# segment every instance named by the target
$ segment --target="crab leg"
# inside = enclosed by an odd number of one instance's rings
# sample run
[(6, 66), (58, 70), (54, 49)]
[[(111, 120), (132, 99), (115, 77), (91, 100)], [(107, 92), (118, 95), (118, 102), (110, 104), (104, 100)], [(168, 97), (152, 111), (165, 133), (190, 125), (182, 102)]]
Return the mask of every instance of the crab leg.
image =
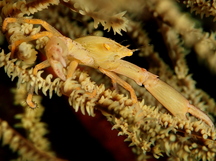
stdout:
[(2, 25), (2, 31), (5, 32), (8, 24), (11, 23), (15, 22), (18, 23), (23, 23), (36, 24), (40, 24), (42, 26), (48, 31), (57, 36), (62, 36), (60, 32), (59, 32), (53, 27), (47, 23), (47, 22), (40, 19), (35, 19), (19, 18), (5, 18), (5, 19)]
[(71, 61), (68, 69), (67, 75), (67, 79), (72, 78), (73, 75), (78, 65), (78, 62), (76, 60), (72, 60), (74, 61)]
[(134, 104), (137, 103), (137, 99), (134, 89), (126, 82), (120, 78), (114, 73), (109, 71), (102, 68), (99, 68), (100, 71), (112, 79), (112, 80), (120, 85), (126, 89), (130, 92), (131, 98)]
[[(11, 49), (11, 57), (13, 57), (15, 51), (18, 46), (23, 42), (27, 42), (38, 39), (39, 38), (44, 36), (48, 36), (50, 38), (52, 37), (52, 33), (44, 31), (45, 32), (38, 33), (34, 35), (29, 36), (22, 39), (18, 40), (13, 43), (12, 42)], [(48, 60), (46, 60), (38, 64), (34, 67), (33, 74), (34, 75), (36, 76), (39, 69), (40, 70), (46, 68), (50, 66), (50, 64)], [(32, 108), (35, 108), (36, 106), (34, 102), (32, 100), (34, 88), (34, 85), (33, 85), (28, 92), (28, 95), (26, 101), (28, 105)]]
[(149, 72), (145, 69), (139, 67), (135, 65), (123, 60), (119, 60), (118, 62), (119, 64), (119, 68), (111, 69), (116, 73), (121, 74), (126, 76), (134, 80), (137, 84), (141, 85), (143, 84), (148, 91), (168, 110), (175, 116), (185, 120), (186, 119), (186, 113), (189, 113), (198, 118), (201, 119), (206, 122), (209, 126), (214, 127), (213, 123), (207, 115), (196, 107), (190, 104), (188, 100), (184, 97), (177, 91), (173, 88), (164, 82), (157, 78), (159, 77)]
[(39, 38), (46, 36), (50, 38), (54, 35), (53, 34), (49, 32), (45, 31), (38, 33), (34, 35), (29, 36), (22, 39), (16, 41), (11, 44), (11, 58), (15, 57), (14, 56), (15, 51), (16, 49), (21, 43), (26, 42), (27, 42), (38, 39)]
[[(35, 85), (31, 86), (28, 92), (28, 94), (26, 99), (26, 103), (32, 108), (36, 108), (38, 106), (31, 100), (33, 100), (34, 86)], [(50, 66), (50, 62), (49, 64), (48, 60), (46, 60), (42, 62), (38, 64), (37, 64), (33, 70), (33, 73), (36, 77), (38, 70), (40, 70), (46, 68)]]

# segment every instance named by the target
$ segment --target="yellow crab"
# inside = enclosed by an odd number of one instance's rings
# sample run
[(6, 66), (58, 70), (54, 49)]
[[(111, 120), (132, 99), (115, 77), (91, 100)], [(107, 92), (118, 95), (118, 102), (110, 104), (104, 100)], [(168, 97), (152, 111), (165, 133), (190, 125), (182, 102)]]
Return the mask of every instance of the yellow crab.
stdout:
[[(79, 64), (88, 66), (99, 70), (112, 79), (112, 81), (119, 84), (130, 92), (131, 98), (135, 105), (137, 102), (137, 98), (134, 89), (126, 82), (115, 74), (120, 74), (128, 77), (135, 81), (138, 85), (142, 85), (166, 108), (175, 116), (186, 120), (186, 113), (189, 113), (206, 122), (209, 126), (213, 127), (213, 123), (207, 115), (196, 107), (190, 104), (189, 101), (173, 88), (161, 80), (155, 75), (149, 72), (145, 69), (123, 60), (121, 58), (132, 55), (133, 51), (108, 38), (95, 36), (89, 36), (83, 37), (73, 40), (60, 34), (57, 30), (44, 21), (39, 19), (13, 18), (6, 18), (3, 23), (2, 29), (5, 33), (8, 23), (16, 22), (21, 23), (40, 24), (48, 31), (44, 31), (17, 41), (12, 44), (11, 53), (12, 57), (17, 46), (18, 46), (23, 42), (31, 41), (46, 36), (50, 39), (49, 40), (45, 47), (45, 52), (48, 59), (36, 65), (33, 72), (36, 76), (38, 70), (51, 66), (58, 77), (65, 81), (71, 78), (74, 72)], [(32, 96), (33, 92), (29, 92), (27, 99), (27, 103), (32, 107), (36, 106), (32, 101)], [(69, 66), (67, 73), (65, 73), (65, 69)]]

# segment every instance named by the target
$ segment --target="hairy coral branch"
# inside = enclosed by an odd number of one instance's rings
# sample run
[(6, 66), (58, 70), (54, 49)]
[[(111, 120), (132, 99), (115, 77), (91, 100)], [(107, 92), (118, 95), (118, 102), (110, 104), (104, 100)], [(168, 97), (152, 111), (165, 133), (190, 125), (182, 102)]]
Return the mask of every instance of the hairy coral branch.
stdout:
[(216, 6), (216, 2), (214, 0), (212, 1), (207, 1), (191, 0), (177, 0), (178, 2), (183, 3), (186, 7), (191, 8), (191, 13), (194, 12), (196, 13), (194, 14), (200, 14), (200, 15), (202, 19), (205, 14), (206, 17), (213, 16), (215, 17), (213, 21), (215, 21), (216, 19), (216, 10), (215, 12)]
[[(108, 29), (108, 33), (112, 27), (113, 30), (115, 35), (117, 33), (121, 35), (121, 30), (126, 31), (126, 29), (128, 21), (124, 16), (126, 12), (124, 11), (120, 13), (114, 14), (113, 15), (114, 10), (110, 9), (115, 6), (109, 7), (107, 6), (102, 3), (107, 8), (100, 9), (100, 6), (97, 2), (97, 5), (95, 9), (95, 6), (88, 5), (86, 6), (85, 4), (90, 2), (83, 0), (85, 1), (71, 1), (67, 2), (61, 1), (61, 3), (75, 11), (83, 15), (92, 17), (94, 20), (94, 27), (97, 28), (99, 23), (103, 25), (104, 26), (104, 30)], [(94, 11), (97, 10), (98, 10), (99, 7), (99, 11)], [(89, 3), (92, 4), (94, 3)], [(84, 6), (86, 7), (83, 7)]]
[[(41, 78), (40, 75), (34, 76), (25, 69), (22, 69), (26, 79), (22, 78), (22, 83), (31, 84), (32, 81), (39, 82), (36, 80), (40, 80), (40, 84), (50, 84), (49, 88), (43, 86), (42, 89), (46, 88), (46, 90), (59, 92), (68, 96), (69, 96), (69, 103), (72, 104), (76, 111), (80, 108), (83, 114), (85, 110), (92, 116), (94, 108), (101, 110), (108, 118), (114, 124), (114, 128), (123, 130), (119, 134), (128, 136), (127, 140), (132, 142), (131, 145), (136, 145), (136, 147), (142, 149), (143, 153), (149, 152), (153, 153), (156, 158), (165, 153), (168, 155), (175, 154), (178, 152), (183, 153), (182, 158), (191, 160), (194, 156), (201, 159), (204, 157), (211, 159), (214, 155), (216, 148), (214, 145), (214, 141), (216, 138), (216, 133), (200, 121), (196, 121), (191, 119), (186, 121), (179, 120), (178, 118), (173, 117), (168, 114), (164, 114), (153, 108), (145, 105), (141, 101), (139, 106), (134, 106), (128, 98), (109, 90), (105, 90), (104, 86), (98, 86), (89, 80), (89, 78), (85, 73), (77, 71), (73, 80), (58, 84), (52, 82), (49, 76), (45, 79)], [(14, 75), (19, 67), (14, 64), (14, 60), (8, 60), (9, 55), (5, 55), (2, 51), (1, 56), (1, 62), (6, 66), (10, 65), (10, 68), (5, 68), (7, 73), (11, 76)], [(92, 90), (96, 91), (93, 100), (91, 94), (89, 94)], [(182, 149), (182, 144), (181, 140), (185, 138), (187, 140), (183, 143), (185, 148)], [(198, 138), (202, 138), (202, 142), (197, 144), (196, 140)], [(207, 149), (210, 155), (206, 155), (205, 150)], [(56, 88), (50, 88), (55, 84)], [(161, 146), (168, 144), (172, 146)], [(201, 157), (198, 153), (204, 154)]]
[(0, 135), (3, 142), (3, 145), (9, 145), (11, 149), (15, 152), (17, 152), (22, 156), (22, 160), (34, 160), (49, 161), (47, 160), (54, 161), (52, 160), (59, 161), (63, 161), (62, 159), (56, 158), (49, 155), (39, 150), (33, 145), (28, 141), (16, 132), (13, 128), (9, 126), (7, 122), (1, 119), (0, 120)]
[(15, 117), (16, 119), (20, 119), (21, 122), (14, 125), (18, 128), (23, 128), (28, 132), (26, 132), (27, 137), (34, 145), (36, 147), (40, 150), (43, 151), (45, 151), (53, 156), (54, 156), (54, 154), (51, 150), (50, 147), (50, 143), (46, 137), (45, 136), (48, 132), (47, 128), (47, 124), (41, 121), (41, 118), (43, 114), (45, 109), (41, 103), (42, 97), (38, 95), (33, 98), (36, 99), (38, 109), (34, 111), (31, 111), (26, 102), (26, 94), (27, 96), (26, 84), (20, 84), (18, 89), (13, 89), (14, 97), (14, 102), (16, 105), (20, 105), (23, 107), (24, 113), (17, 114)]
[(37, 2), (33, 1), (27, 2), (24, 0), (19, 1), (15, 2), (12, 1), (12, 2), (4, 0), (3, 0), (0, 5), (2, 12), (1, 11), (1, 16), (2, 18), (11, 17), (23, 17), (25, 15), (29, 15), (42, 10), (48, 8), (48, 6), (53, 5), (57, 5), (59, 2), (59, 0), (44, 0)]

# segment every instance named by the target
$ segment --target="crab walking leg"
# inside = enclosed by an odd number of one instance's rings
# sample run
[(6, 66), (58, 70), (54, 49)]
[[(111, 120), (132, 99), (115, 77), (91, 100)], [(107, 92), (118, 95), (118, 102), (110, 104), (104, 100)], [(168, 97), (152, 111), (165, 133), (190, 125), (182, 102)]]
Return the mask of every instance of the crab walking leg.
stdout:
[(32, 101), (33, 99), (34, 87), (32, 86), (28, 92), (27, 99), (26, 97), (26, 102), (28, 105), (29, 106), (33, 109), (37, 107), (37, 105)]
[(5, 19), (2, 26), (2, 31), (5, 32), (8, 24), (11, 23), (15, 22), (18, 23), (23, 23), (36, 24), (40, 24), (42, 26), (48, 31), (52, 33), (57, 36), (61, 36), (63, 35), (59, 32), (53, 27), (45, 21), (44, 21), (40, 19), (36, 19), (20, 18), (5, 18)]
[[(35, 85), (31, 86), (30, 91), (29, 89), (28, 94), (26, 100), (27, 104), (32, 108), (36, 108), (36, 104), (31, 100), (33, 100), (34, 86)], [(38, 70), (40, 70), (46, 68), (50, 66), (50, 64), (48, 60), (46, 60), (36, 65), (33, 70), (33, 75), (35, 75), (36, 77)]]
[(133, 64), (123, 60), (119, 60), (118, 63), (119, 63), (119, 67), (111, 70), (113, 71), (113, 72), (124, 75), (134, 80), (137, 84), (141, 85), (143, 84), (148, 91), (168, 110), (175, 116), (180, 118), (181, 119), (187, 119), (186, 117), (186, 113), (189, 113), (198, 118), (201, 119), (206, 122), (209, 126), (213, 127), (213, 123), (207, 115), (203, 112), (194, 106), (189, 103), (189, 101), (173, 88), (164, 82), (157, 78), (159, 77), (149, 72), (145, 69), (139, 67)]
[(50, 64), (48, 60), (46, 60), (36, 65), (33, 70), (33, 75), (35, 75), (36, 76), (38, 71), (42, 69), (46, 68), (50, 66)]
[(120, 85), (126, 89), (130, 92), (131, 98), (134, 104), (137, 103), (137, 99), (134, 89), (126, 82), (119, 77), (114, 73), (106, 70), (102, 68), (99, 68), (100, 71), (112, 79), (112, 80)]
[(11, 58), (15, 57), (14, 56), (15, 51), (16, 49), (21, 43), (26, 42), (32, 41), (40, 38), (46, 36), (50, 38), (54, 35), (53, 34), (49, 32), (45, 31), (38, 33), (34, 35), (29, 36), (22, 39), (16, 41), (11, 44)]
[[(22, 39), (16, 41), (12, 44), (11, 51), (11, 56), (13, 59), (13, 55), (17, 47), (23, 42), (27, 42), (38, 39), (38, 38), (46, 36), (50, 38), (54, 35), (53, 34), (49, 32), (43, 31), (45, 32), (38, 33), (34, 35), (29, 36)], [(40, 70), (46, 68), (50, 66), (50, 64), (48, 60), (46, 60), (36, 65), (33, 70), (33, 75), (35, 75), (36, 77), (38, 70)], [(32, 101), (34, 90), (34, 84), (30, 89), (28, 93), (28, 95), (26, 101), (28, 105), (32, 108), (35, 108), (36, 106), (34, 102)]]
[(78, 65), (78, 62), (76, 60), (72, 60), (74, 61), (71, 61), (68, 69), (67, 75), (67, 79), (72, 78), (73, 75)]

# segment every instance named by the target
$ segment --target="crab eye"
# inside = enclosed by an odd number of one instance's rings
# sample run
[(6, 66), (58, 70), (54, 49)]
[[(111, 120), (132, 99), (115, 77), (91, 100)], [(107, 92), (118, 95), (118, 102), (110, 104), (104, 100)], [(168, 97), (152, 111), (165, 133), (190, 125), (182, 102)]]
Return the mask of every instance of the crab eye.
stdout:
[(103, 44), (106, 49), (109, 50), (112, 48), (106, 43), (105, 43)]

